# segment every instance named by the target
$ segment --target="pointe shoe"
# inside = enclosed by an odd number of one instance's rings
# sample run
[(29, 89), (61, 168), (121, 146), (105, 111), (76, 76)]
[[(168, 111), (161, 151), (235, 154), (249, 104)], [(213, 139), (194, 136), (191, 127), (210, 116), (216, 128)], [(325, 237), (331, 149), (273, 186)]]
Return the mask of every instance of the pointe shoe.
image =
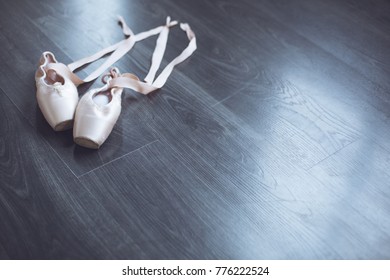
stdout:
[(37, 92), (36, 93), (38, 104), (46, 120), (55, 131), (62, 131), (71, 128), (73, 124), (73, 119), (78, 100), (78, 94), (77, 89), (73, 82), (66, 77), (59, 74), (55, 71), (51, 69), (47, 69), (46, 66), (51, 63), (58, 63), (53, 53), (49, 52), (44, 52), (40, 58), (38, 70), (36, 72), (35, 76)]
[[(102, 79), (104, 83), (108, 83), (105, 86), (99, 89), (93, 89), (86, 93), (80, 100), (76, 110), (73, 131), (74, 142), (81, 146), (92, 149), (99, 149), (109, 136), (121, 112), (121, 96), (124, 88), (117, 87), (111, 88), (108, 82), (110, 79), (121, 76), (116, 68), (110, 69), (110, 74), (106, 74)], [(98, 97), (103, 97), (107, 98), (107, 104), (97, 102)], [(109, 76), (108, 80), (104, 79)]]

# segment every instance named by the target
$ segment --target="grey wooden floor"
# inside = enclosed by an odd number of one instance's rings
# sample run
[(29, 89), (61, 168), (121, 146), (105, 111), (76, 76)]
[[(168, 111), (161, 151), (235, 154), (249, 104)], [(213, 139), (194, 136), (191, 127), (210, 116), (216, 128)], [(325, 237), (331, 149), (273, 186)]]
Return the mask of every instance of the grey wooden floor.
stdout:
[[(390, 3), (386, 1), (291, 0), (269, 1), (189, 1), (170, 0), (154, 1), (44, 1), (0, 0), (0, 7), (0, 259), (390, 259)], [(116, 14), (121, 14), (136, 33), (163, 24), (166, 16), (190, 23), (198, 38), (198, 49), (193, 57), (175, 69), (166, 86), (160, 91), (144, 96), (127, 90), (123, 99), (121, 116), (111, 136), (100, 150), (94, 152), (74, 145), (71, 132), (55, 133), (45, 121), (36, 104), (34, 74), (40, 54), (47, 50), (53, 51), (60, 62), (69, 63), (124, 38), (116, 22)], [(124, 72), (131, 72), (143, 77), (148, 69), (155, 42), (153, 38), (140, 43), (116, 65)], [(185, 35), (177, 28), (171, 31), (164, 64), (177, 55), (187, 43)], [(80, 95), (101, 83), (97, 82), (79, 87)], [(81, 76), (91, 71), (95, 65), (82, 70)]]

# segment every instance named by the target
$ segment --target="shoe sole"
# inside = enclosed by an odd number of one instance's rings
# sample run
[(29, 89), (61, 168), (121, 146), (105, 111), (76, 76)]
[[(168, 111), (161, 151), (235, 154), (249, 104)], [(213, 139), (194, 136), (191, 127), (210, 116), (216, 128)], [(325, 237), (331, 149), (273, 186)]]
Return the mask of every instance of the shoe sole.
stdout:
[(73, 120), (67, 120), (65, 121), (64, 121), (56, 125), (54, 128), (55, 131), (64, 131), (72, 128), (73, 126)]
[(76, 137), (75, 139), (74, 137), (74, 142), (79, 145), (86, 148), (93, 149), (99, 149), (99, 144), (90, 139), (83, 137)]

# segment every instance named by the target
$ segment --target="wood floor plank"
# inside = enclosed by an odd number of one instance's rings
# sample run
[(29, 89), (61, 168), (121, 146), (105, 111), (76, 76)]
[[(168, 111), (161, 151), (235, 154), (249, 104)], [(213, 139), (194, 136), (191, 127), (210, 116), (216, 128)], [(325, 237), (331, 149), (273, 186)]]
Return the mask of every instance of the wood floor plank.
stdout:
[(73, 200), (71, 190), (76, 189), (78, 184), (73, 175), (44, 140), (34, 130), (19, 113), (3, 92), (0, 92), (0, 109), (3, 117), (0, 128), (0, 141), (1, 145), (0, 164), (0, 223), (1, 227), (0, 240), (2, 251), (1, 256), (5, 255), (12, 259), (86, 258), (92, 254), (93, 237), (83, 240), (76, 236), (86, 236), (88, 231), (84, 223), (88, 220), (80, 211), (78, 202)]
[(253, 6), (253, 2), (247, 1), (255, 8), (265, 10), (270, 13), (274, 17), (293, 30), (316, 44), (320, 47), (356, 69), (371, 81), (382, 86), (384, 91), (388, 91), (390, 87), (390, 83), (389, 79), (390, 71), (389, 65), (390, 57), (388, 50), (390, 46), (389, 25), (389, 14), (390, 8), (389, 4), (382, 1), (371, 3), (373, 1), (361, 1), (358, 3), (351, 1), (313, 1), (309, 2), (301, 1), (296, 1), (295, 5), (291, 5), (291, 9), (285, 9), (290, 6), (288, 1), (269, 2), (267, 1), (256, 2)]
[[(338, 233), (339, 226), (333, 228), (335, 236), (335, 243), (346, 245), (342, 250), (342, 255), (352, 258), (357, 251), (356, 246), (365, 247), (365, 251), (372, 250), (376, 251), (371, 258), (380, 259), (388, 259), (388, 253), (390, 250), (390, 193), (389, 189), (390, 183), (390, 153), (379, 146), (375, 143), (369, 140), (362, 140), (354, 143), (310, 169), (310, 173), (324, 183), (329, 185), (337, 196), (328, 201), (328, 215), (337, 220), (342, 224), (348, 224), (350, 233), (349, 235), (342, 235)], [(370, 238), (363, 238), (368, 235)]]
[[(200, 165), (206, 165), (193, 156), (193, 161), (189, 162), (167, 145), (161, 142), (156, 142), (101, 169), (81, 177), (84, 187), (96, 193), (98, 201), (120, 222), (124, 232), (131, 236), (138, 236), (141, 228), (141, 235), (151, 240), (147, 243), (137, 241), (133, 244), (111, 244), (112, 247), (124, 248), (117, 253), (122, 257), (129, 258), (136, 256), (146, 257), (135, 252), (140, 248), (162, 258), (172, 258), (172, 250), (175, 249), (175, 258), (193, 258), (197, 259), (220, 258), (254, 259), (259, 258), (299, 258), (305, 255), (324, 259), (326, 255), (338, 256), (336, 252), (326, 249), (317, 253), (312, 247), (320, 243), (326, 248), (324, 241), (318, 240), (312, 243), (316, 235), (302, 235), (301, 230), (306, 231), (292, 209), (297, 202), (293, 201), (288, 205), (285, 200), (271, 199), (259, 184), (253, 191), (253, 195), (264, 193), (263, 199), (255, 203), (250, 193), (243, 194), (244, 186), (238, 186), (228, 194), (224, 183), (214, 183), (207, 174), (198, 172)], [(219, 173), (211, 170), (210, 174), (217, 180), (225, 180)], [(279, 223), (289, 225), (275, 230), (274, 226)], [(295, 205), (295, 210), (302, 213), (303, 206)], [(236, 203), (243, 199), (251, 203)], [(297, 223), (290, 224), (291, 218)], [(304, 247), (301, 251), (296, 249)]]
[(286, 160), (305, 169), (309, 168), (336, 151), (353, 142), (361, 137), (362, 132), (352, 126), (353, 122), (341, 115), (330, 111), (331, 103), (325, 103), (323, 98), (318, 102), (316, 97), (312, 98), (312, 93), (303, 91), (287, 80), (281, 80), (277, 76), (270, 73), (262, 73), (260, 86), (254, 87), (249, 87), (221, 103), (216, 108), (224, 107), (249, 124), (251, 128), (261, 135), (266, 135), (265, 140), (286, 156)]
[[(238, 18), (235, 25), (240, 26), (245, 24), (247, 28), (240, 31), (246, 35), (242, 37), (242, 42), (237, 43), (249, 53), (259, 45), (263, 46), (251, 58), (258, 66), (251, 69), (257, 73), (255, 80), (234, 94), (231, 100), (228, 98), (219, 103), (219, 107), (227, 105), (232, 112), (252, 123), (258, 130), (262, 130), (263, 119), (270, 120), (280, 123), (278, 119), (282, 118), (287, 122), (299, 125), (300, 134), (289, 135), (292, 146), (283, 147), (284, 138), (277, 138), (288, 158), (292, 159), (296, 156), (296, 161), (305, 168), (309, 167), (324, 155), (329, 154), (349, 143), (339, 131), (352, 129), (350, 136), (345, 137), (353, 141), (359, 135), (365, 135), (389, 147), (384, 139), (389, 137), (388, 114), (389, 96), (383, 85), (372, 82), (358, 71), (317, 46), (299, 34), (292, 31), (291, 26), (285, 26), (283, 21), (278, 22), (268, 15), (272, 12), (263, 12), (262, 7), (251, 3), (258, 8), (258, 15), (248, 14), (244, 19)], [(226, 3), (221, 10), (227, 14), (240, 8), (234, 3)], [(278, 92), (289, 91), (295, 96), (291, 98), (283, 96), (286, 100), (281, 99), (275, 100)], [(316, 148), (319, 140), (331, 143), (329, 147)], [(277, 7), (288, 13), (287, 5), (281, 5)], [(250, 36), (252, 30), (257, 30), (256, 37)], [(338, 124), (336, 129), (329, 126), (329, 121), (334, 122), (331, 126)], [(269, 119), (266, 115), (268, 110), (271, 114)], [(334, 147), (335, 141), (339, 143), (338, 147)], [(252, 111), (258, 112), (256, 116)], [(298, 96), (293, 92), (298, 91)], [(270, 122), (265, 121), (265, 125)]]
[[(108, 211), (120, 221), (124, 231), (132, 235), (133, 230), (147, 228), (143, 233), (151, 242), (136, 241), (130, 249), (126, 244), (112, 244), (111, 246), (129, 248), (120, 255), (129, 258), (134, 258), (134, 250), (141, 248), (163, 258), (172, 258), (171, 249), (180, 244), (175, 256), (179, 258), (263, 258), (314, 259), (365, 258), (383, 259), (388, 257), (387, 249), (382, 246), (377, 246), (376, 242), (385, 244), (389, 237), (387, 229), (377, 223), (389, 223), (382, 218), (388, 211), (389, 201), (379, 206), (382, 211), (373, 222), (371, 215), (375, 212), (362, 210), (362, 201), (342, 201), (339, 185), (317, 179), (317, 174), (302, 173), (279, 179), (277, 188), (288, 187), (292, 194), (291, 198), (277, 199), (269, 196), (261, 185), (254, 185), (252, 193), (245, 193), (246, 186), (229, 187), (231, 194), (227, 193), (225, 189), (227, 182), (218, 182), (231, 174), (220, 175), (217, 168), (206, 171), (206, 165), (193, 153), (187, 157), (159, 141), (102, 168), (99, 172), (95, 171), (82, 177), (82, 181), (86, 188), (97, 191), (97, 198)], [(263, 195), (262, 199), (253, 200), (255, 194)], [(366, 231), (367, 226), (372, 230), (382, 228), (379, 232)], [(329, 212), (329, 207), (338, 205), (335, 209)], [(337, 212), (343, 212), (343, 215), (336, 218)], [(365, 239), (368, 233), (374, 239)], [(356, 209), (360, 209), (363, 213), (356, 213)], [(238, 170), (234, 175), (240, 177)], [(113, 207), (114, 202), (120, 207)], [(203, 172), (199, 172), (203, 165)], [(241, 244), (237, 248), (234, 244)]]

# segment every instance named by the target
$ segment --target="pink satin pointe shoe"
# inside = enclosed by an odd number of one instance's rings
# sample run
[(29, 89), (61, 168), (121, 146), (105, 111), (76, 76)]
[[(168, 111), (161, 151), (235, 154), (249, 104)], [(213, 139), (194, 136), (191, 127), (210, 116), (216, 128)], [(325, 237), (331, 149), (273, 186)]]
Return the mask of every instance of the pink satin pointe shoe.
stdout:
[(103, 76), (102, 81), (107, 84), (99, 89), (93, 89), (86, 93), (80, 100), (76, 110), (73, 131), (74, 142), (81, 146), (92, 149), (98, 149), (106, 140), (110, 134), (121, 112), (121, 96), (123, 91), (123, 87), (111, 87), (108, 81), (114, 78), (120, 77), (137, 78), (128, 73), (121, 76), (117, 68), (111, 68), (110, 73)]
[(56, 131), (62, 131), (72, 127), (74, 114), (78, 101), (78, 94), (77, 89), (73, 82), (66, 77), (59, 74), (56, 71), (47, 69), (47, 66), (51, 63), (57, 63), (54, 55), (50, 52), (44, 52), (40, 58), (38, 70), (36, 72), (35, 76), (37, 92), (36, 93), (37, 100), (39, 107), (50, 126)]
[[(121, 75), (118, 69), (112, 68), (110, 72), (101, 78), (106, 85), (99, 89), (92, 90), (85, 94), (80, 100), (76, 110), (73, 131), (73, 135), (75, 143), (86, 148), (99, 149), (109, 136), (119, 117), (121, 110), (121, 96), (124, 88), (132, 89), (145, 95), (162, 87), (166, 82), (174, 67), (189, 57), (197, 49), (195, 35), (190, 28), (188, 24), (180, 24), (181, 29), (186, 32), (189, 42), (188, 46), (175, 58), (167, 65), (157, 78), (155, 78), (156, 73), (161, 63), (166, 47), (169, 30), (169, 28), (177, 24), (176, 21), (171, 22), (168, 16), (166, 25), (150, 31), (141, 33), (133, 36), (136, 41), (142, 40), (151, 34), (155, 34), (157, 29), (159, 35), (156, 43), (156, 47), (153, 53), (151, 67), (143, 82), (135, 75), (127, 73)], [(99, 99), (106, 99), (106, 102), (99, 103)]]

